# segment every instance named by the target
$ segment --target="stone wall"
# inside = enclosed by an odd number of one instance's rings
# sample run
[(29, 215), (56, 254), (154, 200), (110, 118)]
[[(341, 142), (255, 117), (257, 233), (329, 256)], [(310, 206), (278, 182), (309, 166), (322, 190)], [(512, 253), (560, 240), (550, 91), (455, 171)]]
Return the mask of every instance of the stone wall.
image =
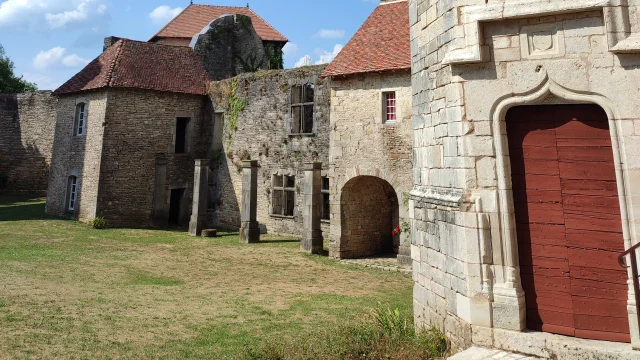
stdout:
[[(98, 198), (98, 214), (106, 218), (111, 226), (151, 226), (154, 203), (155, 168), (157, 156), (164, 156), (167, 160), (164, 210), (167, 217), (171, 189), (186, 188), (189, 201), (189, 215), (193, 189), (194, 159), (204, 156), (203, 133), (206, 114), (205, 96), (171, 93), (134, 89), (110, 89), (105, 124), (105, 132), (101, 168), (100, 191)], [(176, 117), (187, 117), (191, 119), (189, 125), (189, 152), (184, 154), (175, 154)]]
[(10, 94), (0, 94), (0, 192), (45, 192), (47, 188), (53, 145), (56, 117), (57, 98), (50, 91), (43, 91), (16, 95)]
[[(331, 104), (331, 147), (330, 151), (331, 175), (331, 254), (335, 257), (346, 257), (349, 252), (341, 251), (341, 236), (349, 236), (349, 230), (344, 228), (342, 207), (348, 205), (342, 190), (348, 182), (359, 176), (373, 176), (381, 179), (394, 189), (399, 207), (399, 220), (395, 219), (394, 227), (403, 223), (408, 224), (408, 196), (412, 186), (412, 150), (413, 136), (411, 122), (411, 76), (409, 71), (364, 74), (332, 79)], [(383, 93), (387, 91), (396, 91), (397, 119), (395, 123), (383, 123)], [(401, 263), (410, 265), (409, 254), (409, 233), (405, 232), (395, 238), (394, 251), (400, 254)]]
[[(270, 68), (270, 61), (268, 55), (274, 53), (271, 49), (267, 52), (262, 40), (253, 27), (251, 18), (243, 15), (225, 15), (211, 22), (208, 27), (201, 34), (194, 36), (191, 45), (201, 58), (211, 80), (221, 80), (230, 78), (242, 73), (255, 71)], [(281, 66), (272, 68), (283, 68)]]
[[(302, 235), (302, 198), (301, 191), (304, 179), (303, 163), (321, 161), (326, 172), (328, 168), (329, 126), (329, 92), (328, 81), (319, 77), (325, 66), (316, 66), (287, 70), (273, 70), (241, 75), (232, 79), (210, 83), (209, 92), (218, 119), (224, 123), (212, 126), (218, 132), (209, 136), (215, 140), (209, 152), (213, 170), (210, 178), (212, 193), (210, 223), (236, 227), (240, 226), (241, 172), (241, 161), (248, 159), (259, 161), (258, 191), (258, 221), (270, 233)], [(291, 118), (289, 104), (291, 85), (315, 83), (314, 135), (291, 135)], [(296, 176), (296, 205), (293, 217), (279, 217), (271, 215), (272, 191), (272, 177), (276, 174), (290, 174)], [(328, 224), (324, 223), (324, 232), (328, 233)]]
[[(89, 221), (96, 217), (101, 161), (102, 157), (105, 114), (107, 106), (108, 91), (95, 91), (74, 95), (68, 95), (60, 97), (58, 103), (52, 162), (47, 194), (46, 212), (58, 216), (70, 216), (82, 221)], [(82, 136), (73, 136), (76, 105), (82, 102), (87, 103), (86, 128), (86, 134)], [(70, 176), (76, 176), (78, 191), (77, 205), (73, 214), (67, 211), (66, 204), (67, 184)]]
[[(625, 247), (637, 243), (640, 214), (638, 204), (640, 164), (634, 160), (640, 145), (638, 122), (640, 108), (637, 103), (640, 56), (640, 48), (632, 41), (638, 28), (637, 17), (629, 16), (627, 10), (634, 14), (638, 8), (622, 6), (609, 7), (607, 2), (576, 1), (530, 2), (519, 0), (485, 2), (466, 0), (451, 1), (410, 0), (414, 137), (414, 185), (409, 206), (412, 220), (412, 257), (414, 261), (414, 307), (417, 326), (436, 326), (444, 330), (458, 348), (473, 343), (545, 357), (563, 356), (550, 350), (554, 345), (531, 346), (532, 335), (518, 333), (525, 328), (525, 303), (519, 268), (505, 120), (506, 111), (512, 106), (551, 103), (555, 104), (596, 103), (607, 111), (611, 125), (621, 207), (628, 215), (622, 217)], [(629, 318), (633, 343), (639, 346), (636, 312), (630, 306)], [(558, 339), (548, 338), (549, 344)]]

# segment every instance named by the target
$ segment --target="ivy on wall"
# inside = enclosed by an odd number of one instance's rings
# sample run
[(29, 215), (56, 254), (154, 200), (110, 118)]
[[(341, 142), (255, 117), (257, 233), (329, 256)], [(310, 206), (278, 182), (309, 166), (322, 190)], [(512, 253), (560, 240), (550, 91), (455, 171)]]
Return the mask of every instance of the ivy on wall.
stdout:
[(247, 104), (247, 99), (243, 98), (238, 95), (238, 78), (231, 79), (231, 89), (230, 94), (227, 100), (228, 102), (227, 110), (226, 114), (227, 124), (227, 132), (226, 147), (229, 148), (231, 144), (238, 127), (238, 119), (239, 115), (245, 108)]

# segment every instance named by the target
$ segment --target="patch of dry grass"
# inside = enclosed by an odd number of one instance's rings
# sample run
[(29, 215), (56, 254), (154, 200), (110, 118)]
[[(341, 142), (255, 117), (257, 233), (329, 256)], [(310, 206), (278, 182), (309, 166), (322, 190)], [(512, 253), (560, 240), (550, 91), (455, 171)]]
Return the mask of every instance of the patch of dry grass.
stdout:
[(0, 358), (234, 358), (266, 337), (290, 337), (311, 329), (329, 329), (350, 319), (360, 318), (381, 301), (406, 310), (411, 308), (412, 281), (407, 276), (344, 265), (319, 257), (299, 254), (297, 239), (268, 237), (261, 244), (240, 245), (236, 233), (222, 233), (222, 237), (214, 239), (193, 238), (182, 232), (122, 229), (95, 230), (76, 222), (45, 217), (42, 199), (28, 199), (0, 196)]

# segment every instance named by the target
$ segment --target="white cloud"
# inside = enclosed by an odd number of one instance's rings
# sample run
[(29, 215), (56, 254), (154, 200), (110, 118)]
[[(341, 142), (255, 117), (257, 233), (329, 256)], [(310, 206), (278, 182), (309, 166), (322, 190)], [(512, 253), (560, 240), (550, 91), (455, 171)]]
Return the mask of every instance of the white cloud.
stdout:
[(66, 49), (61, 47), (56, 47), (49, 50), (40, 52), (33, 58), (33, 65), (36, 70), (44, 70), (54, 68), (74, 68), (83, 66), (89, 63), (89, 60), (85, 59), (74, 53), (75, 54), (66, 55)]
[(31, 82), (36, 84), (39, 90), (54, 90), (58, 88), (62, 83), (55, 80), (49, 76), (37, 73), (27, 73), (29, 72), (23, 74), (23, 78), (27, 81)]
[(285, 57), (294, 56), (297, 54), (298, 50), (298, 45), (294, 43), (288, 42), (283, 48), (282, 50)]
[(316, 54), (319, 59), (314, 62), (312, 57), (310, 55), (306, 55), (298, 60), (295, 64), (294, 67), (308, 66), (313, 64), (317, 65), (330, 63), (339, 53), (343, 49), (343, 45), (339, 44), (336, 44), (332, 51), (327, 51), (323, 49), (315, 49)]
[(12, 30), (24, 30), (63, 29), (82, 25), (81, 30), (89, 29), (94, 30), (102, 25), (104, 22), (109, 21), (108, 12), (107, 0), (6, 0), (0, 4), (0, 27), (9, 28)]
[(322, 29), (315, 35), (315, 37), (326, 38), (343, 38), (345, 35), (345, 31), (341, 29), (332, 30)]
[(295, 63), (294, 67), (299, 67), (312, 65), (312, 57), (308, 55), (306, 55), (300, 59)]
[(179, 7), (173, 8), (173, 9), (168, 6), (164, 5), (156, 8), (149, 14), (149, 17), (155, 25), (163, 25), (167, 23), (174, 18), (184, 10)]
[(326, 50), (316, 49), (316, 51), (320, 57), (318, 61), (315, 62), (316, 65), (330, 63), (339, 53), (343, 48), (343, 45), (339, 44), (336, 44), (331, 52), (325, 51)]

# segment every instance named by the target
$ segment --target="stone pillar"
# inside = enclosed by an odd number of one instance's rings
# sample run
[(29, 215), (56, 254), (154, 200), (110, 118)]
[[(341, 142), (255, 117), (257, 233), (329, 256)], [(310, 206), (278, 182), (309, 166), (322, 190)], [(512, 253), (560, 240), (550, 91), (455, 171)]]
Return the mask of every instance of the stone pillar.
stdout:
[(257, 220), (257, 188), (258, 162), (254, 160), (249, 160), (247, 161), (243, 161), (242, 190), (241, 219), (240, 241), (244, 243), (256, 243), (260, 241), (260, 232)]
[(323, 250), (323, 238), (321, 228), (322, 198), (321, 187), (322, 178), (321, 177), (322, 163), (317, 162), (313, 163), (304, 163), (305, 179), (303, 193), (304, 210), (303, 217), (303, 236), (301, 242), (301, 251), (313, 254), (320, 254)]
[(194, 185), (193, 196), (192, 213), (189, 228), (189, 234), (192, 236), (201, 236), (203, 228), (206, 226), (207, 219), (208, 191), (208, 185), (209, 160), (200, 159), (195, 161)]
[(167, 167), (168, 161), (166, 155), (162, 154), (158, 154), (156, 157), (154, 189), (154, 200), (152, 220), (153, 227), (163, 227), (167, 226), (168, 219), (168, 215), (165, 210), (167, 200), (166, 187)]

